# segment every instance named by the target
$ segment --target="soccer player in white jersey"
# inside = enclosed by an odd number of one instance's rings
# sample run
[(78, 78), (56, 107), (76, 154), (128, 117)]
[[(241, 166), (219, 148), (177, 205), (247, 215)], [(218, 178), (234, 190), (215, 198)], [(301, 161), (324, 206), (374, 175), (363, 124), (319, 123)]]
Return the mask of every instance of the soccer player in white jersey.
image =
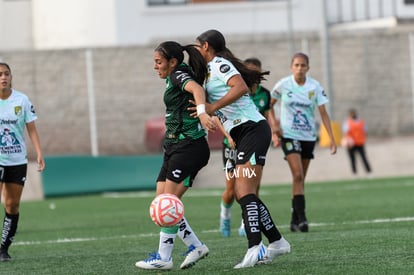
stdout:
[(327, 95), (319, 82), (307, 75), (309, 68), (309, 60), (308, 56), (302, 53), (298, 53), (293, 56), (291, 63), (291, 69), (292, 75), (284, 78), (277, 82), (271, 92), (271, 103), (272, 107), (277, 101), (280, 101), (280, 126), (275, 124), (272, 128), (273, 130), (281, 140), (281, 146), (291, 171), (293, 179), (292, 196), (292, 211), (290, 228), (292, 232), (308, 232), (309, 227), (305, 211), (305, 199), (304, 184), (306, 175), (310, 162), (314, 157), (313, 152), (317, 138), (315, 116), (315, 108), (317, 107), (320, 113), (321, 118), (329, 136), (331, 154), (335, 154), (337, 149), (332, 130), (329, 116), (324, 105), (328, 103)]
[[(282, 236), (272, 219), (270, 212), (262, 200), (258, 197), (257, 190), (259, 189), (267, 152), (271, 141), (271, 129), (265, 118), (259, 112), (250, 97), (248, 92), (253, 83), (259, 83), (263, 76), (260, 71), (248, 69), (240, 60), (236, 58), (226, 46), (224, 37), (218, 30), (208, 30), (197, 37), (195, 45), (206, 61), (208, 70), (205, 84), (205, 88), (209, 99), (206, 105), (206, 111), (211, 114), (215, 113), (221, 121), (225, 129), (231, 136), (235, 143), (237, 153), (234, 172), (230, 176), (235, 177), (235, 192), (236, 198), (242, 209), (242, 217), (244, 221), (246, 234), (248, 241), (248, 249), (242, 261), (233, 268), (244, 268), (253, 266), (260, 261), (270, 261), (276, 256), (290, 252), (290, 245)], [(270, 242), (267, 250), (262, 242), (262, 232)]]
[(11, 88), (12, 84), (12, 77), (11, 70), (8, 64), (0, 62), (0, 166), (0, 199), (2, 190), (3, 192), (5, 211), (0, 251), (0, 262), (5, 262), (11, 260), (8, 250), (12, 242), (17, 229), (19, 217), (19, 209), (20, 201), (27, 174), (27, 153), (26, 144), (24, 136), (24, 128), (26, 127), (30, 138), (32, 142), (37, 155), (38, 171), (43, 171), (45, 167), (45, 163), (43, 157), (38, 134), (35, 124), (37, 117), (33, 106), (28, 97), (22, 93)]

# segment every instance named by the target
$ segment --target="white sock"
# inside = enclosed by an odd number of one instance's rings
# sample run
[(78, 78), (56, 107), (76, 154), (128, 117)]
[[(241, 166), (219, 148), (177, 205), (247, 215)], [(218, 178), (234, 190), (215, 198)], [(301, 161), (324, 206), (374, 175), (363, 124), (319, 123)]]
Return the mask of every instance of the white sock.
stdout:
[(179, 238), (183, 241), (186, 246), (188, 247), (191, 245), (198, 247), (202, 245), (202, 243), (198, 238), (194, 232), (191, 228), (189, 224), (184, 217), (178, 225), (179, 229), (177, 235), (178, 233)]
[(241, 223), (240, 228), (244, 228), (244, 223), (243, 219), (241, 219)]
[(223, 202), (221, 202), (220, 207), (221, 211), (220, 212), (220, 217), (224, 219), (230, 219), (231, 217), (231, 204), (230, 206), (226, 206)]
[(169, 261), (171, 258), (172, 253), (174, 246), (174, 242), (177, 235), (178, 234), (170, 234), (162, 232), (160, 232), (160, 236), (158, 253), (159, 253), (162, 260), (165, 261)]

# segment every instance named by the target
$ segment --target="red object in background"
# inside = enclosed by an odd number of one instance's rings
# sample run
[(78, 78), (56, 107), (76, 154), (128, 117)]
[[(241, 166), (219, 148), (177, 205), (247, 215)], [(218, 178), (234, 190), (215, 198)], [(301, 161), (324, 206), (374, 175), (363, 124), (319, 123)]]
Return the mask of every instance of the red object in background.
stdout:
[[(155, 118), (148, 119), (145, 124), (145, 143), (146, 147), (149, 152), (162, 152), (162, 148), (164, 140), (165, 132), (166, 128), (165, 127), (165, 120), (164, 116)], [(217, 149), (221, 149), (224, 136), (219, 129), (214, 132), (208, 132), (208, 142), (211, 150)]]

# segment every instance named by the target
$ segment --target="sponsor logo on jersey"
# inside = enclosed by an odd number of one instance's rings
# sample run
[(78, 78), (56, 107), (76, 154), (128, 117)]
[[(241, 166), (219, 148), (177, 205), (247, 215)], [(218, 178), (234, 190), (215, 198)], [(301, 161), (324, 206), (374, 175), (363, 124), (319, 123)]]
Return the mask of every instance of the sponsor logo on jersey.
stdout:
[(228, 64), (225, 64), (221, 65), (219, 69), (221, 73), (226, 73), (230, 70), (230, 66)]
[(237, 120), (233, 120), (233, 125), (236, 125), (240, 123), (241, 121), (241, 119), (235, 119)]

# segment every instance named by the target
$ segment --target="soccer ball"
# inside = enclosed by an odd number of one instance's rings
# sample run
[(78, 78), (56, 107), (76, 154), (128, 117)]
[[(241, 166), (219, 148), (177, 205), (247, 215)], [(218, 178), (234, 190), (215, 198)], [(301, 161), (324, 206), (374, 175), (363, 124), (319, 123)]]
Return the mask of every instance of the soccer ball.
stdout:
[(151, 202), (150, 209), (150, 216), (153, 222), (157, 225), (161, 227), (171, 227), (177, 225), (182, 219), (184, 215), (184, 208), (183, 204), (180, 199), (176, 196), (172, 194), (160, 194)]

